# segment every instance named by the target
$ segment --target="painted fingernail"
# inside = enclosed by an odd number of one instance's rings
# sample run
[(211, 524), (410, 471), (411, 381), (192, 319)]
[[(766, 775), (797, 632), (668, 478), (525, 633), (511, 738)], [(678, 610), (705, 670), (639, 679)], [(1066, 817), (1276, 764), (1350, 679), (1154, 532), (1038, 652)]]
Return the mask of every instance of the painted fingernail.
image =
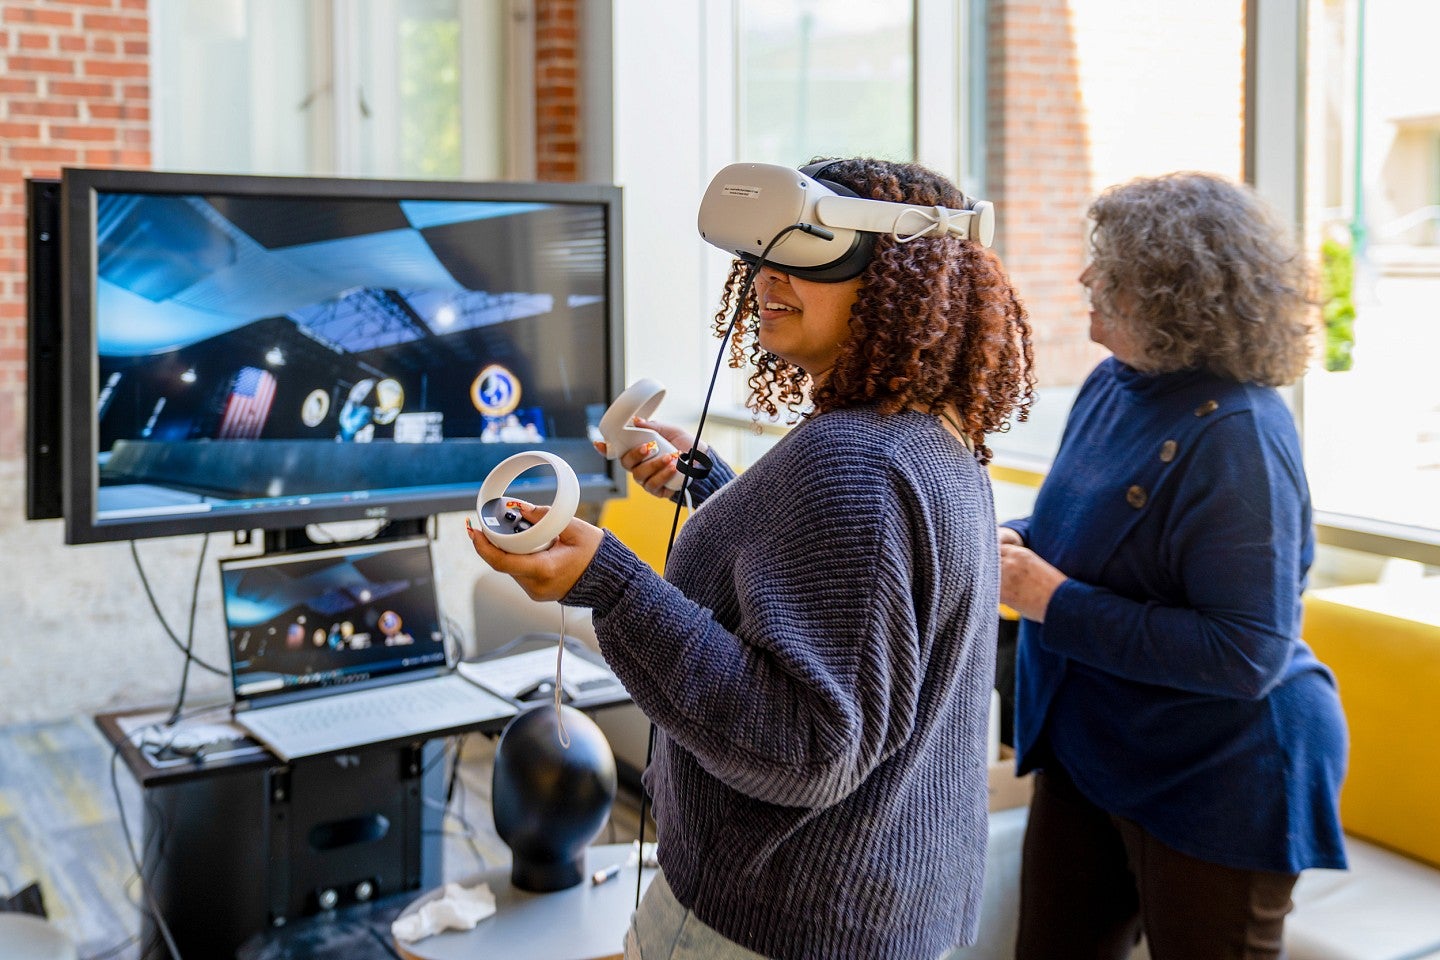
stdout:
[(650, 454), (654, 452), (658, 449), (658, 445), (656, 441), (650, 441), (643, 445), (643, 453)]

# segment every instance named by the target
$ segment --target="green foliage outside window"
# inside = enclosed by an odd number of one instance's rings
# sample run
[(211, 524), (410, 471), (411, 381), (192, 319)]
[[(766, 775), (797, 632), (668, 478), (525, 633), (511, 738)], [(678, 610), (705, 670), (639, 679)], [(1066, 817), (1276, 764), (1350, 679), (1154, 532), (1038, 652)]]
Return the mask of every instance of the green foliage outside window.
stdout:
[(458, 107), (460, 76), (459, 23), (454, 19), (415, 18), (402, 21), (399, 47), (401, 52), (400, 97), (404, 112), (400, 119), (401, 137), (399, 148), (402, 169), (409, 175), (425, 178), (457, 177), (461, 171), (461, 126)]
[(1354, 275), (1354, 257), (1352, 248), (1344, 242), (1328, 238), (1321, 244), (1321, 282), (1322, 314), (1325, 330), (1325, 370), (1342, 371), (1350, 370), (1353, 363), (1355, 309), (1353, 299)]

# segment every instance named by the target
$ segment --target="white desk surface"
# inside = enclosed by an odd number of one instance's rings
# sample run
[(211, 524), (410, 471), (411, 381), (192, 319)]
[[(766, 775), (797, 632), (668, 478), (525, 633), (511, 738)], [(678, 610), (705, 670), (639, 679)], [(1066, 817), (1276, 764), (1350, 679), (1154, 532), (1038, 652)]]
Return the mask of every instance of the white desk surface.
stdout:
[[(466, 887), (485, 881), (496, 897), (496, 912), (469, 931), (448, 931), (413, 943), (396, 942), (399, 953), (408, 960), (473, 960), (480, 957), (502, 957), (508, 960), (605, 960), (622, 957), (624, 936), (634, 909), (637, 867), (622, 867), (620, 875), (598, 886), (591, 883), (590, 874), (613, 864), (624, 864), (632, 849), (629, 844), (591, 846), (586, 853), (586, 877), (575, 887), (549, 893), (533, 893), (515, 888), (511, 883), (509, 865), (461, 880)], [(400, 913), (406, 917), (442, 892), (437, 888), (420, 896)], [(643, 870), (642, 888), (647, 886), (657, 871), (650, 868)]]

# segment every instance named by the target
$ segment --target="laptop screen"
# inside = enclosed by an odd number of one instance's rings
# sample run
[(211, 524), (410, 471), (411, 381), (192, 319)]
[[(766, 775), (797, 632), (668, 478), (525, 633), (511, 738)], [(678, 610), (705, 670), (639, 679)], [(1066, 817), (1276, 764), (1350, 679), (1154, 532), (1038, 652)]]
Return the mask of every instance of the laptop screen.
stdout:
[(367, 685), (435, 675), (448, 667), (429, 543), (424, 537), (386, 542), (348, 544), (340, 548), (221, 561), (222, 600), (228, 636), (236, 703), (288, 700), (349, 683)]

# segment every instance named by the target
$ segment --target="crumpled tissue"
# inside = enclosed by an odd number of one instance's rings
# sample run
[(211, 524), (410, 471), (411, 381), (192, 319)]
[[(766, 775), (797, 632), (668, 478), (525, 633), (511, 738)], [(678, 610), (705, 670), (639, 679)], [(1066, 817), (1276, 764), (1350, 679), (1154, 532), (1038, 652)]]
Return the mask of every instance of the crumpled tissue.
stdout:
[(646, 842), (643, 846), (643, 852), (638, 840), (631, 842), (629, 854), (627, 858), (626, 866), (635, 866), (643, 861), (643, 866), (647, 868), (659, 868), (657, 842)]
[(392, 933), (399, 941), (414, 942), (446, 930), (467, 930), (496, 912), (496, 898), (486, 882), (469, 888), (456, 883), (449, 883), (444, 886), (441, 896), (425, 903), (414, 913), (399, 917), (392, 924)]

